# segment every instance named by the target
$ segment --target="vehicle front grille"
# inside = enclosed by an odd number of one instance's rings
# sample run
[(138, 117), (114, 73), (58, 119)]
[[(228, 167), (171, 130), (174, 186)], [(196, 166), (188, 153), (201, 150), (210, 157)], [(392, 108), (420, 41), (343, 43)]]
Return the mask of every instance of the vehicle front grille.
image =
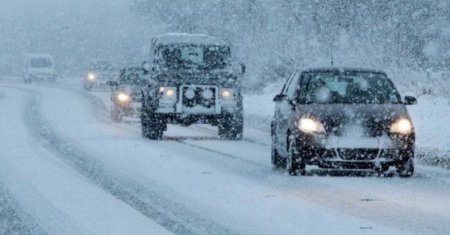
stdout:
[(198, 106), (202, 106), (206, 108), (210, 108), (215, 106), (216, 102), (216, 96), (217, 92), (215, 87), (194, 87), (190, 86), (192, 87), (183, 87), (182, 90), (182, 103), (184, 107), (192, 108)]
[(377, 158), (380, 153), (380, 149), (338, 149), (338, 153), (340, 157), (341, 158), (345, 160), (373, 160)]

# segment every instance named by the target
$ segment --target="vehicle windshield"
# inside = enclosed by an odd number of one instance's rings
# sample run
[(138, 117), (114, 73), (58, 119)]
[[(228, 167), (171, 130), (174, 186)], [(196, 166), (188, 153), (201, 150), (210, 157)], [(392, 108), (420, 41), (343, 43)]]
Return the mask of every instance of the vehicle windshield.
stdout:
[(129, 84), (131, 85), (140, 84), (145, 78), (143, 69), (126, 69), (121, 72), (121, 73), (119, 82), (122, 84)]
[(30, 63), (31, 67), (36, 68), (48, 68), (52, 67), (52, 64), (50, 59), (48, 58), (32, 58), (30, 61)]
[(113, 64), (111, 62), (107, 61), (98, 61), (100, 62), (93, 63), (90, 67), (90, 69), (96, 70), (100, 70), (104, 71), (109, 70), (113, 68)]
[(391, 80), (381, 73), (358, 72), (348, 73), (336, 73), (330, 72), (328, 73), (313, 73), (304, 76), (304, 80), (301, 86), (303, 92), (300, 92), (303, 99), (307, 103), (331, 103), (354, 104), (396, 104), (401, 103), (400, 95)]
[(175, 69), (181, 68), (190, 69), (224, 69), (229, 63), (230, 51), (229, 47), (225, 46), (218, 46), (210, 45), (212, 46), (180, 45), (172, 45), (168, 46), (161, 46), (159, 49), (160, 54), (162, 57), (164, 66)]

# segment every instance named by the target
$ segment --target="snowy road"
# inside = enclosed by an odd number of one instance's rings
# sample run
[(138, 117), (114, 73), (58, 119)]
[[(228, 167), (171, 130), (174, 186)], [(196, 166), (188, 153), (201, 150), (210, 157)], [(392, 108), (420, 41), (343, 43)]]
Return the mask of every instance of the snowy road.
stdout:
[[(116, 123), (109, 120), (108, 104), (101, 96), (81, 91), (78, 86), (59, 85), (53, 86), (0, 83), (0, 198), (0, 206), (6, 205), (15, 215), (0, 226), (10, 229), (19, 226), (26, 233), (73, 234), (253, 234), (376, 234), (450, 234), (450, 172), (436, 168), (419, 166), (416, 175), (409, 180), (396, 177), (357, 177), (339, 176), (325, 177), (323, 172), (312, 171), (308, 177), (291, 177), (282, 172), (272, 172), (270, 164), (270, 137), (268, 133), (247, 127), (242, 141), (218, 141), (215, 128), (205, 126), (181, 127), (171, 125), (163, 142), (142, 139), (138, 123)], [(18, 222), (11, 225), (11, 219)]]

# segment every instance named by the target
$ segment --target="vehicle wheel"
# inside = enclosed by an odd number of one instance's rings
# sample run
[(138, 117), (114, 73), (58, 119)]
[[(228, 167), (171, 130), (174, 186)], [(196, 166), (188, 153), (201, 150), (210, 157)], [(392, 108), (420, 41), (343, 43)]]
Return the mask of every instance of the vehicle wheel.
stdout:
[(306, 176), (306, 165), (304, 160), (302, 159), (301, 154), (296, 153), (293, 147), (291, 145), (288, 149), (288, 155), (286, 159), (286, 168), (289, 174), (293, 176), (300, 175), (304, 176), (305, 174)]
[(271, 155), (271, 160), (274, 171), (275, 170), (285, 169), (286, 167), (286, 159), (281, 158), (278, 153), (276, 149), (272, 146)]
[(153, 140), (158, 140), (162, 139), (163, 135), (163, 131), (165, 130), (166, 126), (166, 125), (157, 115), (148, 113), (143, 111), (141, 114), (141, 128), (143, 137)]
[(113, 107), (111, 109), (111, 119), (114, 121), (120, 122), (122, 119), (121, 113), (119, 108), (115, 105), (113, 105)]
[(239, 115), (225, 115), (219, 123), (218, 126), (218, 134), (221, 139), (235, 140), (239, 140), (242, 139), (243, 133), (243, 117), (242, 113), (237, 114)]
[(84, 88), (86, 91), (91, 91), (92, 90), (92, 86), (88, 85), (87, 86), (85, 83)]
[(409, 157), (405, 160), (402, 160), (401, 162), (397, 164), (396, 169), (397, 167), (397, 173), (398, 173), (400, 177), (407, 178), (413, 176), (414, 172), (414, 165), (413, 158)]

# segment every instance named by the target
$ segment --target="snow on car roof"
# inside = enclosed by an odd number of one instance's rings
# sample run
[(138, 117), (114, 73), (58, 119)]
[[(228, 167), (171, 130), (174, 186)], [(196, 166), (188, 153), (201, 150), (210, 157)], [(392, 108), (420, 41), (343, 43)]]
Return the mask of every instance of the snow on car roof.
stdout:
[(307, 72), (361, 72), (376, 73), (380, 73), (385, 74), (385, 72), (380, 70), (364, 68), (352, 67), (336, 67), (332, 66), (334, 67), (319, 67), (307, 68), (300, 71)]
[(229, 44), (222, 39), (217, 37), (205, 35), (206, 34), (197, 34), (177, 33), (168, 33), (155, 37), (152, 41), (153, 44), (161, 44), (165, 45), (172, 44), (194, 44), (201, 45), (199, 44), (215, 45), (219, 45), (228, 46)]
[(31, 58), (52, 58), (52, 56), (48, 54), (25, 54), (26, 57)]

